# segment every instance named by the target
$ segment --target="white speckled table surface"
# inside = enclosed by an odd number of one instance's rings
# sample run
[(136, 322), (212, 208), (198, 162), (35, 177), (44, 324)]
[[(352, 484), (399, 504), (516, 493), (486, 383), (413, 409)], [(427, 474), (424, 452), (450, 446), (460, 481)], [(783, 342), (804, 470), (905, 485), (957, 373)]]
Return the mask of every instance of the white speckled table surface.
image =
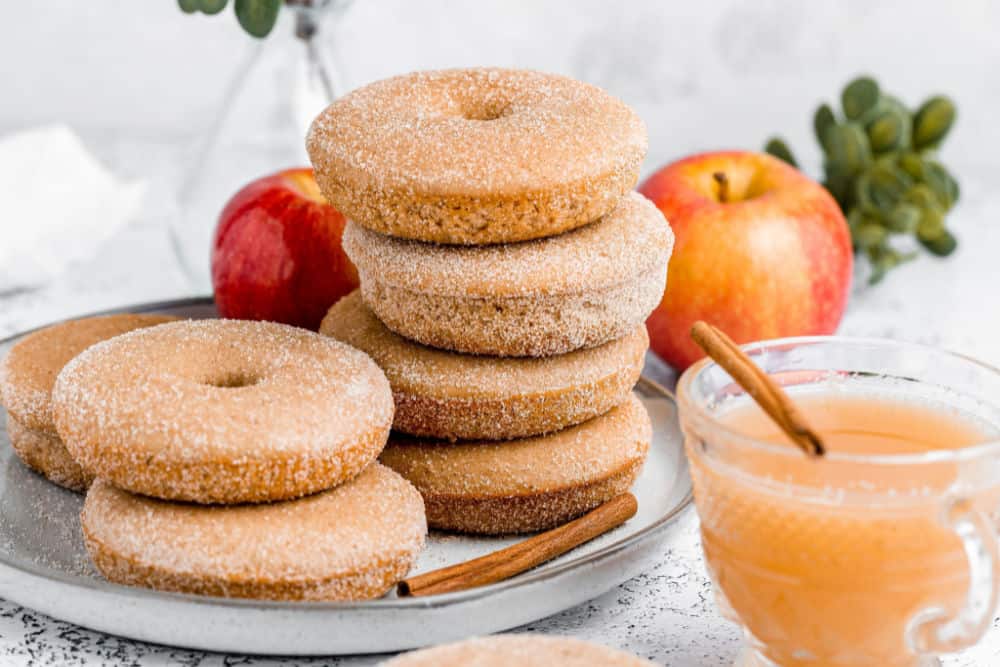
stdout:
[[(886, 336), (929, 343), (963, 351), (995, 364), (1000, 364), (1000, 311), (993, 296), (999, 274), (995, 255), (1000, 245), (1000, 227), (992, 223), (1000, 217), (1000, 198), (983, 182), (965, 179), (963, 202), (954, 214), (955, 226), (963, 241), (959, 253), (947, 262), (924, 258), (901, 269), (875, 289), (856, 289), (840, 332), (847, 334)], [(711, 589), (701, 560), (695, 519), (689, 515), (679, 537), (657, 567), (590, 602), (529, 626), (528, 631), (574, 635), (630, 650), (659, 664), (698, 667), (730, 665), (739, 643), (737, 629), (719, 617), (714, 608)], [(72, 268), (66, 275), (42, 289), (0, 297), (0, 336), (53, 320), (117, 305), (189, 295), (190, 289), (171, 258), (164, 225), (156, 220), (137, 221), (92, 260)], [(280, 660), (199, 653), (139, 643), (85, 630), (0, 601), (0, 664), (257, 665), (333, 664), (351, 667), (378, 664), (379, 657)], [(982, 666), (1000, 664), (1000, 627), (995, 627), (979, 646), (945, 662), (950, 667)]]

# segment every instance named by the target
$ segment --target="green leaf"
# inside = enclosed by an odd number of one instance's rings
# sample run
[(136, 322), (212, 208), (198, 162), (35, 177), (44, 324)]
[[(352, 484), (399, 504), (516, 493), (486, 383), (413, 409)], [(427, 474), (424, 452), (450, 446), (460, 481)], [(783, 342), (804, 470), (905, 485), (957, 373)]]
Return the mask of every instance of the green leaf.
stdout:
[(937, 96), (927, 100), (918, 110), (913, 119), (912, 142), (915, 149), (922, 149), (938, 146), (947, 135), (954, 123), (956, 112), (955, 106), (949, 98), (942, 96)]
[(953, 204), (958, 202), (960, 198), (961, 192), (960, 186), (956, 179), (952, 176), (950, 172), (947, 172), (949, 180), (949, 190)]
[(850, 172), (844, 167), (827, 159), (824, 163), (825, 179), (823, 185), (830, 192), (840, 205), (842, 210), (846, 212), (851, 206), (854, 201), (853, 190), (854, 174)]
[(266, 37), (272, 30), (276, 22), (281, 6), (281, 0), (235, 0), (234, 6), (237, 19), (246, 32), (255, 37), (260, 38)]
[(883, 153), (899, 149), (906, 143), (910, 130), (909, 117), (894, 109), (881, 111), (871, 122), (866, 125), (866, 129), (872, 149), (876, 153)]
[(866, 249), (866, 254), (872, 269), (872, 272), (869, 278), (869, 284), (873, 285), (881, 282), (889, 271), (896, 266), (896, 262), (892, 254), (892, 250), (885, 243), (873, 246)]
[(922, 216), (921, 209), (914, 205), (904, 202), (896, 205), (885, 219), (888, 229), (893, 232), (910, 234), (916, 231)]
[(822, 148), (827, 151), (826, 133), (829, 128), (836, 124), (836, 118), (830, 106), (824, 103), (815, 111), (813, 119), (813, 125), (816, 138)]
[(226, 7), (228, 0), (199, 0), (198, 2), (200, 10), (204, 13), (210, 15), (218, 14), (220, 12)]
[(869, 165), (873, 159), (870, 144), (867, 136), (861, 127), (855, 123), (844, 123), (831, 126), (826, 133), (828, 144), (827, 156), (830, 162), (836, 164), (845, 171), (853, 175), (858, 173)]
[(773, 137), (765, 144), (765, 152), (784, 161), (794, 167), (798, 166), (796, 161), (791, 151), (785, 142), (781, 139), (777, 137)]
[(858, 226), (856, 230), (855, 240), (860, 247), (867, 248), (878, 246), (885, 242), (888, 235), (888, 231), (884, 226), (873, 220), (864, 220)]
[(934, 194), (937, 199), (946, 210), (950, 209), (957, 199), (957, 183), (944, 167), (939, 162), (924, 160), (923, 180)]
[(904, 195), (903, 200), (907, 202), (915, 205), (922, 209), (928, 209), (942, 206), (936, 196), (929, 186), (924, 183), (918, 183), (910, 188)]
[(942, 257), (946, 257), (954, 252), (958, 245), (957, 240), (950, 232), (944, 230), (942, 234), (935, 238), (928, 240), (920, 239), (921, 244), (929, 251), (935, 255)]
[(842, 106), (846, 117), (850, 120), (855, 120), (879, 102), (880, 92), (878, 84), (870, 77), (864, 76), (851, 81), (844, 89), (841, 96)]
[(916, 231), (917, 239), (926, 244), (934, 242), (941, 238), (948, 233), (944, 224), (944, 212), (937, 206), (931, 206), (923, 209), (921, 219)]
[(924, 163), (923, 159), (918, 153), (910, 151), (900, 153), (897, 157), (897, 165), (914, 179), (919, 180), (923, 179), (923, 167)]
[(893, 160), (881, 159), (870, 168), (873, 185), (885, 193), (894, 202), (902, 197), (908, 189), (914, 185), (915, 181), (907, 172), (897, 166)]

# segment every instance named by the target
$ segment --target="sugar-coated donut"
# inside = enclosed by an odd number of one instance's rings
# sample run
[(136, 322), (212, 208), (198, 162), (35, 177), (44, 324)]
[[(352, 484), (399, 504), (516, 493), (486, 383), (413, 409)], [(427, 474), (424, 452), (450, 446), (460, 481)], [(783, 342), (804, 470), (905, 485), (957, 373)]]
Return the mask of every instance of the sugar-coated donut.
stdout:
[(478, 534), (503, 534), (529, 532), (551, 528), (567, 521), (626, 491), (636, 479), (646, 458), (652, 435), (650, 419), (640, 401), (632, 394), (626, 401), (606, 414), (550, 435), (502, 442), (450, 442), (414, 439), (393, 434), (379, 460), (415, 485), (424, 498), (429, 526), (437, 529)]
[(388, 376), (395, 401), (394, 429), (411, 435), (448, 439), (511, 439), (552, 432), (600, 415), (625, 400), (640, 375), (648, 342), (645, 326), (640, 324), (622, 338), (592, 348), (550, 358), (503, 358), (461, 354), (434, 349), (402, 338), (385, 327), (365, 304), (357, 290), (332, 306), (319, 331), (367, 352)]
[(591, 85), (562, 76), (524, 70), (477, 68), (412, 73), (374, 83), (341, 97), (315, 119), (305, 141), (321, 190), (334, 206), (358, 224), (393, 236), (447, 244), (485, 244), (518, 241), (554, 235), (596, 220), (612, 210), (622, 195), (634, 187), (647, 146), (646, 128), (636, 113), (615, 97)]
[(88, 491), (81, 518), (86, 547), (98, 570), (111, 581), (128, 585), (215, 596), (286, 600), (354, 600), (380, 597), (407, 574), (424, 544), (426, 525), (421, 498), (411, 485), (384, 466), (373, 463), (355, 478), (331, 490), (295, 500), (265, 504), (230, 506), (206, 506), (158, 500), (123, 491), (100, 479)]
[(547, 356), (598, 345), (628, 334), (650, 314), (662, 298), (674, 235), (658, 210), (642, 196), (632, 192), (610, 215), (595, 223), (555, 237), (515, 244), (471, 247), (450, 247), (391, 238), (349, 222), (344, 232), (344, 248), (360, 272), (362, 296), (381, 321), (398, 334), (433, 347), (468, 353), (502, 356)]
[(72, 455), (88, 470), (124, 489), (160, 498), (208, 503), (231, 503), (281, 500), (320, 491), (350, 479), (371, 462), (383, 447), (394, 415), (391, 392), (385, 376), (366, 354), (318, 333), (274, 323), (230, 320), (202, 320), (178, 322), (135, 331), (93, 346), (67, 364), (58, 377), (53, 394), (54, 417), (60, 435)]
[(132, 330), (173, 321), (178, 318), (163, 315), (141, 314), (117, 314), (71, 320), (43, 328), (25, 336), (15, 343), (0, 363), (0, 398), (7, 411), (25, 428), (58, 435), (52, 414), (51, 393), (58, 374), (69, 361), (94, 344)]
[(568, 637), (511, 634), (472, 639), (411, 652), (382, 663), (382, 667), (653, 667), (653, 663), (628, 653), (598, 644)]
[(22, 462), (54, 483), (76, 492), (85, 492), (93, 480), (93, 475), (84, 470), (71, 456), (58, 436), (43, 431), (28, 429), (8, 413), (6, 424), (7, 432), (12, 448)]
[(91, 345), (135, 329), (153, 326), (178, 319), (170, 316), (146, 314), (117, 314), (72, 320), (41, 329), (25, 336), (14, 345), (0, 363), (0, 401), (8, 412), (8, 434), (15, 452), (24, 463), (57, 484), (76, 491), (84, 490), (94, 476), (83, 470), (66, 450), (57, 433), (52, 414), (52, 389), (58, 374), (67, 362)]

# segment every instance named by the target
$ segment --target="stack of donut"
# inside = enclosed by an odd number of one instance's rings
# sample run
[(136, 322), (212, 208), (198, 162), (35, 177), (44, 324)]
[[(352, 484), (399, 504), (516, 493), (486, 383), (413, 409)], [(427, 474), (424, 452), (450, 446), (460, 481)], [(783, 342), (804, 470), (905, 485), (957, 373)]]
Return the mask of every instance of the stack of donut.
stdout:
[(657, 208), (633, 191), (648, 141), (643, 123), (627, 105), (595, 87), (560, 76), (520, 70), (464, 69), (411, 74), (381, 81), (355, 91), (329, 106), (314, 122), (306, 141), (319, 185), (329, 201), (349, 218), (343, 246), (357, 267), (362, 287), (332, 307), (320, 331), (367, 352), (388, 376), (396, 406), (394, 432), (380, 460), (414, 484), (423, 497), (431, 528), (481, 534), (530, 533), (560, 524), (629, 489), (639, 473), (652, 438), (649, 417), (632, 393), (648, 343), (644, 322), (662, 296), (674, 236)]
[(316, 333), (276, 323), (227, 320), (176, 321), (158, 316), (119, 315), (67, 322), (28, 336), (16, 344), (0, 366), (0, 393), (8, 410), (11, 441), (22, 460), (57, 483), (77, 491), (87, 490), (81, 520), (86, 547), (99, 572), (118, 583), (207, 595), (288, 600), (344, 600), (380, 597), (408, 572), (424, 544), (426, 524), (421, 497), (411, 484), (375, 460), (386, 442), (393, 414), (392, 394), (384, 374), (365, 353)]

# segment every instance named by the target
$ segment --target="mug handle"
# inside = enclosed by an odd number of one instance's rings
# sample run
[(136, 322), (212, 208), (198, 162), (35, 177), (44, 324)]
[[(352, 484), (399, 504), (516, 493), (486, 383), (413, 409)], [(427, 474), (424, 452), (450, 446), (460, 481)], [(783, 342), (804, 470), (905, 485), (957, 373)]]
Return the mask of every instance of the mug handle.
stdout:
[(991, 625), (998, 602), (998, 579), (1000, 575), (1000, 552), (996, 530), (991, 520), (967, 499), (957, 499), (946, 508), (945, 521), (961, 539), (969, 567), (969, 586), (964, 607), (951, 619), (941, 607), (923, 610), (912, 622), (910, 635), (913, 647), (918, 653), (927, 654), (951, 653), (973, 645)]

